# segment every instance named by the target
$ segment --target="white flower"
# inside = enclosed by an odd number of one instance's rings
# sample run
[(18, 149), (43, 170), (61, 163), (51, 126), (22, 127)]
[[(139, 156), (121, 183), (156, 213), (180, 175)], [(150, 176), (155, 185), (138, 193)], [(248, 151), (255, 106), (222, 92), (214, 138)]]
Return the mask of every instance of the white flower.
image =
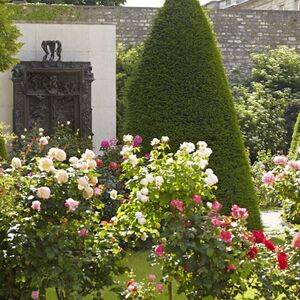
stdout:
[(69, 160), (69, 161), (72, 165), (76, 165), (78, 163), (79, 159), (76, 157), (71, 157)]
[(45, 137), (41, 137), (39, 141), (39, 144), (42, 146), (44, 146), (48, 144), (48, 139)]
[(69, 121), (67, 121), (67, 125), (70, 125), (72, 123)]
[(14, 157), (11, 162), (11, 166), (16, 169), (18, 169), (22, 167), (22, 164), (20, 159), (16, 157)]
[(85, 175), (84, 177), (80, 177), (77, 181), (78, 185), (78, 189), (81, 190), (83, 190), (87, 185), (88, 187), (88, 179)]
[(81, 169), (79, 170), (85, 171), (89, 169), (89, 166), (87, 162), (83, 161), (84, 162), (80, 162), (77, 166)]
[(206, 204), (206, 205), (210, 210), (212, 207), (212, 203), (208, 201)]
[(86, 149), (85, 153), (83, 155), (82, 153), (82, 158), (85, 160), (93, 160), (95, 158), (95, 154), (92, 150)]
[(173, 160), (174, 162), (173, 158), (168, 158), (166, 161), (167, 166), (168, 165), (172, 164)]
[(188, 160), (189, 161), (186, 161), (187, 166), (192, 166), (194, 163), (192, 161)]
[(140, 198), (141, 202), (145, 203), (146, 202), (149, 200), (149, 197), (145, 195), (142, 194)]
[(83, 194), (83, 198), (87, 200), (88, 199), (92, 198), (94, 193), (94, 191), (92, 187), (87, 186), (87, 187), (84, 188)]
[(52, 167), (53, 167), (53, 163), (52, 159), (44, 157), (39, 160), (39, 167), (40, 171), (43, 171), (50, 172)]
[(138, 159), (136, 155), (132, 154), (128, 156), (128, 158), (131, 165), (136, 166), (138, 163)]
[(98, 182), (98, 178), (95, 176), (90, 176), (89, 179), (89, 183), (93, 186), (95, 186)]
[(160, 140), (156, 138), (154, 138), (151, 142), (151, 146), (154, 146), (159, 144), (160, 142)]
[(148, 180), (145, 178), (143, 178), (140, 182), (140, 184), (145, 186), (148, 185)]
[(97, 165), (96, 161), (94, 160), (88, 160), (88, 163), (87, 161), (89, 169), (93, 170), (96, 169)]
[(64, 150), (57, 148), (54, 153), (54, 158), (59, 161), (62, 162), (66, 160), (66, 154)]
[(37, 189), (37, 196), (42, 199), (49, 199), (51, 194), (51, 192), (49, 188), (47, 187), (41, 187)]
[(141, 193), (144, 195), (148, 195), (149, 190), (147, 189), (149, 188), (144, 187), (146, 188), (142, 188)]
[(146, 223), (146, 219), (143, 217), (138, 219), (138, 223), (141, 225), (144, 225)]
[(217, 182), (218, 184), (218, 177), (214, 174), (210, 174), (212, 175), (207, 175), (209, 176), (205, 178), (204, 181), (205, 183), (211, 186), (216, 184)]
[(161, 138), (161, 142), (164, 143), (168, 143), (170, 139), (169, 138), (168, 136), (162, 136)]
[(209, 157), (212, 153), (213, 152), (211, 148), (207, 148), (205, 149), (203, 154), (207, 157)]
[(164, 182), (164, 180), (162, 176), (156, 176), (156, 178), (155, 179), (157, 184), (160, 185)]
[(127, 153), (132, 151), (133, 147), (130, 145), (124, 145), (122, 148), (121, 152), (119, 153), (123, 156), (127, 154)]
[(43, 128), (39, 128), (39, 132), (44, 132), (44, 129)]
[(68, 177), (69, 179), (68, 173), (64, 170), (58, 170), (55, 175), (55, 177), (58, 183), (60, 184), (68, 182)]
[(184, 143), (180, 145), (180, 150), (187, 153), (188, 154), (194, 151), (195, 151), (195, 145), (193, 143), (185, 142)]
[(57, 148), (50, 148), (48, 152), (48, 156), (52, 158), (54, 158), (55, 154), (55, 152)]
[(112, 190), (110, 193), (110, 198), (114, 200), (116, 200), (118, 195), (117, 191), (116, 190)]
[(147, 174), (146, 177), (146, 179), (148, 183), (152, 183), (154, 181), (154, 177), (150, 174)]
[(201, 169), (205, 169), (208, 164), (208, 161), (206, 160), (200, 160), (199, 163), (199, 165)]
[(124, 135), (123, 137), (123, 141), (126, 143), (131, 143), (133, 140), (133, 136), (131, 135)]
[(207, 146), (208, 146), (206, 142), (202, 141), (198, 141), (197, 144), (198, 148), (207, 148)]
[(214, 174), (213, 170), (209, 168), (205, 171), (205, 172), (206, 175), (210, 175)]
[(20, 139), (24, 139), (23, 140), (27, 137), (24, 135), (19, 136), (22, 138)]
[(141, 212), (136, 212), (135, 215), (136, 219), (138, 219), (144, 217), (143, 213)]

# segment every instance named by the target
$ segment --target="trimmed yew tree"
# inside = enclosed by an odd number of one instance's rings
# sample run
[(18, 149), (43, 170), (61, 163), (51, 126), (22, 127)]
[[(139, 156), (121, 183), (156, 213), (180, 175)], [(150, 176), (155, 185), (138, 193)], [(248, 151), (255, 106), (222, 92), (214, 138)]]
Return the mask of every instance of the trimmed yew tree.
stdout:
[(143, 56), (129, 87), (125, 129), (128, 133), (141, 135), (145, 141), (144, 146), (149, 145), (152, 138), (165, 135), (169, 136), (174, 148), (184, 141), (195, 142), (201, 140), (205, 141), (214, 150), (210, 166), (219, 177), (219, 187), (218, 196), (226, 211), (235, 203), (249, 210), (249, 227), (254, 228), (261, 228), (261, 222), (254, 188), (250, 175), (250, 169), (234, 109), (233, 99), (229, 88), (220, 53), (217, 47), (216, 39), (208, 19), (197, 0), (166, 0), (165, 4), (159, 12), (150, 35), (146, 42)]
[(294, 127), (291, 144), (290, 146), (289, 153), (289, 157), (292, 159), (297, 159), (298, 155), (299, 157), (298, 149), (300, 145), (300, 113), (299, 113), (295, 124)]

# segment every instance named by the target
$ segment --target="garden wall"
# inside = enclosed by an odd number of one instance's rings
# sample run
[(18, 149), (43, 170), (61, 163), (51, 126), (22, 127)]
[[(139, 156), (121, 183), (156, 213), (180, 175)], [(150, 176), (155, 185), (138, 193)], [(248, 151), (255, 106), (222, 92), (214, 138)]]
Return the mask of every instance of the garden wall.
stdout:
[[(91, 62), (95, 79), (92, 86), (93, 131), (95, 135), (94, 143), (98, 150), (101, 139), (114, 137), (116, 134), (116, 103), (115, 58), (116, 54), (115, 45), (116, 41), (115, 30), (115, 25), (68, 24), (33, 24), (17, 23), (23, 35), (21, 40), (24, 44), (18, 56), (19, 59), (25, 61), (42, 61), (44, 53), (41, 47), (42, 40), (61, 40), (63, 49), (62, 56), (62, 61), (84, 61)], [(13, 93), (13, 85), (11, 81), (12, 72), (0, 73), (0, 121), (12, 125)]]
[[(209, 13), (211, 19), (213, 23), (222, 51), (227, 69), (230, 70), (235, 66), (240, 65), (249, 66), (249, 53), (261, 50), (268, 46), (273, 47), (280, 45), (285, 45), (296, 48), (300, 51), (300, 11), (240, 11), (218, 10)], [(77, 7), (77, 17), (79, 21), (94, 23), (111, 23), (116, 24), (117, 30), (117, 41), (128, 45), (132, 45), (144, 41), (150, 30), (153, 19), (159, 9), (155, 8), (140, 8), (118, 7)]]

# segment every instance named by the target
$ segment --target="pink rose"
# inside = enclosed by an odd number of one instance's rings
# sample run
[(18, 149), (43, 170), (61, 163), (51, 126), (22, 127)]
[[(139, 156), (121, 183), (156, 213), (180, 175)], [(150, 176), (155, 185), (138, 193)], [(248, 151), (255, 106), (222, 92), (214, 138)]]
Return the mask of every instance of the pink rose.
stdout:
[(78, 207), (80, 203), (79, 201), (76, 201), (71, 198), (70, 198), (66, 200), (65, 203), (65, 207), (69, 209), (70, 210), (75, 210), (77, 207), (78, 209)]
[(87, 237), (89, 233), (87, 229), (82, 229), (78, 231), (78, 235), (81, 237)]
[(94, 190), (94, 195), (101, 195), (102, 192), (100, 188), (99, 187), (95, 187)]
[(231, 209), (231, 216), (235, 218), (242, 219), (247, 219), (248, 217), (248, 212), (246, 208), (241, 208), (237, 205), (234, 204)]
[(267, 185), (272, 185), (276, 178), (275, 178), (274, 174), (270, 171), (266, 173), (265, 173), (262, 178), (262, 182)]
[(137, 289), (135, 285), (131, 283), (131, 285), (130, 283), (127, 287), (128, 291), (133, 292), (133, 293), (137, 291)]
[(154, 253), (155, 251), (156, 256), (161, 257), (165, 255), (164, 250), (164, 245), (162, 244), (158, 244), (160, 245), (155, 246)]
[(101, 148), (108, 149), (110, 147), (110, 143), (109, 140), (102, 140), (101, 143)]
[(154, 274), (148, 274), (147, 278), (148, 278), (149, 281), (154, 281), (156, 279), (156, 275)]
[(297, 233), (293, 238), (292, 243), (292, 247), (297, 248), (299, 248), (300, 250), (300, 233)]
[(133, 147), (136, 148), (140, 147), (140, 144), (141, 146), (143, 140), (141, 136), (137, 135), (134, 137), (133, 143)]
[(286, 165), (288, 161), (288, 158), (282, 155), (278, 156), (276, 156), (274, 157), (273, 162), (277, 165)]
[(217, 202), (219, 201), (214, 201), (212, 205), (212, 210), (217, 211), (219, 211), (222, 207), (221, 203)]
[(38, 299), (39, 297), (39, 291), (32, 291), (31, 298), (34, 299)]
[(156, 286), (156, 290), (158, 293), (162, 293), (164, 290), (164, 285), (162, 284), (157, 284)]
[(174, 199), (170, 201), (170, 205), (182, 213), (184, 212), (184, 205), (182, 201), (175, 199)]
[(288, 164), (289, 167), (294, 170), (299, 170), (300, 168), (300, 161), (289, 161)]
[(199, 205), (202, 204), (202, 197), (199, 195), (193, 195), (193, 197), (192, 198), (195, 203)]
[(41, 202), (39, 201), (33, 201), (31, 207), (33, 210), (40, 211), (41, 209)]
[(220, 238), (226, 243), (230, 243), (232, 240), (232, 235), (229, 231), (223, 230), (222, 230), (220, 234)]
[(235, 265), (231, 264), (227, 266), (227, 271), (231, 272), (229, 271), (235, 271), (237, 267)]
[(214, 226), (219, 227), (223, 225), (223, 222), (215, 218), (213, 218), (212, 217), (211, 222)]

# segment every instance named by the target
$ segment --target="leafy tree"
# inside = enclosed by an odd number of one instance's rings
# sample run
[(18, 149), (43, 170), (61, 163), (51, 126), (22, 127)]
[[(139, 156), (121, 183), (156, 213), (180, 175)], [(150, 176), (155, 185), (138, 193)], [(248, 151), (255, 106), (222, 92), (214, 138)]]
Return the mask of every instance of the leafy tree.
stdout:
[(296, 159), (299, 155), (298, 149), (300, 145), (300, 114), (299, 112), (294, 128), (291, 144), (289, 151), (289, 155), (291, 159), (292, 158)]
[(249, 209), (250, 215), (250, 227), (261, 227), (260, 220), (254, 187), (251, 181), (249, 166), (237, 120), (232, 97), (229, 88), (221, 58), (210, 23), (197, 0), (167, 0), (157, 16), (151, 33), (145, 44), (144, 52), (134, 78), (130, 84), (128, 94), (128, 108), (126, 114), (126, 131), (132, 134), (139, 134), (144, 138), (145, 146), (149, 144), (152, 138), (167, 135), (172, 142), (171, 146), (175, 148), (184, 141), (196, 142), (200, 140), (206, 141), (213, 151), (211, 165), (220, 180), (218, 195), (228, 212), (233, 202)]
[(113, 6), (118, 6), (125, 3), (127, 1), (125, 0), (27, 0), (28, 3), (36, 3), (55, 4), (64, 4), (83, 5), (94, 5)]
[(251, 158), (255, 159), (258, 150), (271, 149), (273, 153), (279, 150), (286, 151), (291, 139), (293, 128), (300, 106), (300, 55), (294, 50), (284, 46), (261, 53), (255, 53), (251, 55), (252, 65), (252, 74), (250, 80), (242, 84), (237, 86), (234, 90), (236, 97), (236, 106), (241, 127), (245, 139), (246, 145), (250, 149)]
[(14, 58), (14, 56), (18, 51), (22, 45), (21, 43), (17, 42), (18, 37), (21, 35), (17, 27), (13, 23), (12, 16), (7, 7), (7, 1), (3, 0), (0, 0), (0, 72), (5, 71), (17, 63), (17, 59)]

